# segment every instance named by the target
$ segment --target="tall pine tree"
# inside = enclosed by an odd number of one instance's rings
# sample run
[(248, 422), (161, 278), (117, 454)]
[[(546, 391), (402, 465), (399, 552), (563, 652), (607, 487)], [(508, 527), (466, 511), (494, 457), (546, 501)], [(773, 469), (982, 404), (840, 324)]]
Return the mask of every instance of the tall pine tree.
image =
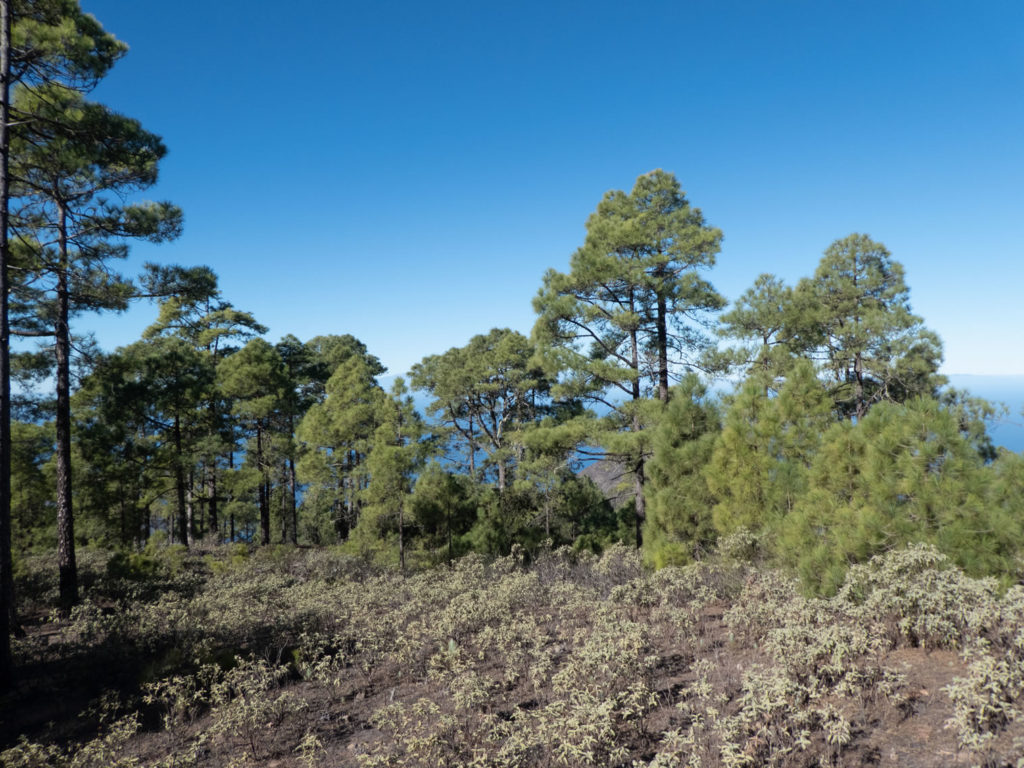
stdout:
[(714, 264), (723, 234), (706, 224), (700, 210), (690, 205), (673, 174), (657, 170), (639, 177), (631, 193), (611, 190), (588, 220), (584, 245), (573, 254), (568, 274), (549, 269), (533, 305), (539, 316), (533, 335), (543, 354), (547, 373), (561, 378), (554, 395), (586, 398), (611, 412), (604, 422), (604, 434), (593, 438), (606, 445), (610, 433), (625, 432), (637, 438), (633, 443), (614, 437), (616, 459), (627, 465), (634, 478), (636, 532), (638, 544), (645, 515), (644, 468), (648, 454), (638, 435), (644, 427), (643, 399), (652, 394), (667, 403), (671, 374), (697, 365), (712, 343), (706, 331), (710, 314), (724, 306), (724, 300), (700, 274)]

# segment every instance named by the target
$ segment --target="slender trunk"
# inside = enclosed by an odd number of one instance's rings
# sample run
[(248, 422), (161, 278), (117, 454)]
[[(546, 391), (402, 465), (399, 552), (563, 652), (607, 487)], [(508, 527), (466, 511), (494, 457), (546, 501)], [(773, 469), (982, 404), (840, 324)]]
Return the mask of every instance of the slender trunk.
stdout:
[(476, 468), (475, 457), (476, 449), (473, 430), (473, 425), (474, 421), (471, 415), (469, 422), (469, 427), (468, 431), (469, 435), (469, 475), (471, 480), (476, 481)]
[[(644, 457), (637, 438), (637, 450), (633, 470), (634, 477), (636, 545), (638, 549), (642, 546), (642, 528), (645, 518), (644, 475)], [(639, 411), (639, 403), (641, 396), (639, 373), (639, 347), (637, 334), (634, 329), (631, 333), (632, 355), (631, 364), (634, 375), (632, 383), (632, 398), (634, 407), (632, 418), (631, 431), (637, 435), (642, 429)]]
[(213, 534), (217, 536), (217, 543), (219, 543), (219, 532), (218, 509), (216, 469), (216, 463), (212, 467), (207, 467), (207, 478), (209, 498), (209, 529)]
[(288, 543), (288, 528), (290, 520), (290, 516), (286, 508), (287, 499), (285, 498), (285, 494), (281, 494), (279, 507), (280, 523), (281, 527), (280, 532), (280, 544), (284, 545)]
[(58, 313), (55, 332), (56, 380), (56, 438), (57, 520), (60, 609), (66, 615), (79, 599), (74, 534), (72, 498), (70, 388), (69, 275), (70, 263), (68, 249), (66, 209), (61, 204), (58, 209), (59, 223), (59, 264), (57, 282)]
[(658, 361), (658, 376), (659, 398), (662, 403), (667, 403), (669, 395), (668, 341), (667, 332), (667, 310), (666, 299), (660, 295), (657, 300), (657, 310), (656, 325)]
[(498, 491), (503, 492), (506, 487), (506, 467), (503, 460), (500, 458), (497, 464), (498, 474)]
[[(234, 515), (232, 511), (229, 516), (229, 543), (234, 543), (236, 533)], [(229, 470), (234, 470), (234, 444), (232, 444), (232, 449), (229, 451), (228, 456)]]
[(186, 502), (185, 478), (182, 453), (182, 435), (179, 416), (175, 416), (173, 428), (173, 438), (176, 452), (175, 477), (177, 512), (179, 539), (181, 543), (187, 546), (190, 544), (188, 512)]
[(345, 461), (345, 477), (342, 482), (347, 484), (347, 492), (345, 496), (345, 511), (344, 520), (339, 520), (338, 532), (339, 542), (347, 539), (349, 533), (355, 524), (356, 513), (355, 502), (357, 491), (355, 473), (355, 451), (347, 451)]
[(288, 474), (291, 520), (291, 543), (297, 546), (297, 528), (298, 524), (297, 519), (297, 476), (295, 462), (293, 457), (289, 457), (288, 462)]
[(11, 688), (14, 677), (10, 645), (10, 632), (18, 623), (15, 614), (11, 536), (11, 442), (8, 297), (9, 289), (8, 271), (9, 251), (8, 235), (9, 189), (9, 133), (10, 55), (11, 17), (10, 0), (0, 0), (0, 692)]
[(858, 424), (862, 419), (866, 412), (864, 393), (862, 354), (858, 351), (855, 355), (854, 362), (855, 394), (855, 414)]
[(260, 474), (259, 495), (259, 502), (261, 533), (261, 545), (270, 545), (271, 539), (270, 514), (268, 492), (268, 484), (266, 479), (262, 449), (262, 425), (257, 421), (256, 428), (256, 463)]
[(289, 411), (288, 418), (288, 428), (289, 454), (287, 458), (287, 475), (291, 536), (290, 540), (293, 545), (297, 545), (297, 532), (298, 528), (297, 513), (297, 481), (295, 461), (294, 455), (297, 449), (295, 438), (295, 415)]
[(187, 541), (189, 548), (193, 545), (197, 537), (194, 493), (193, 486), (194, 480), (190, 472), (186, 485), (186, 506), (187, 528)]
[(451, 522), (451, 499), (449, 498), (446, 504), (446, 522), (448, 551), (448, 565), (450, 566), (453, 560), (453, 546)]
[(635, 514), (636, 540), (636, 545), (638, 549), (642, 547), (642, 528), (645, 518), (644, 475), (644, 462), (641, 457), (636, 463), (634, 467)]
[[(854, 381), (854, 418), (858, 424), (864, 416), (867, 409), (865, 401), (862, 352), (859, 348), (854, 355), (853, 367)], [(858, 256), (855, 252), (853, 258), (852, 281), (855, 293), (859, 293), (858, 285), (860, 265)], [(862, 319), (857, 311), (855, 311), (852, 326), (857, 337), (861, 337), (863, 331), (862, 326)], [(862, 298), (858, 296), (858, 304)]]
[(399, 551), (400, 569), (403, 574), (406, 568), (405, 557), (404, 526), (404, 504), (401, 500), (399, 503), (398, 517), (399, 529), (398, 534)]
[(118, 506), (119, 510), (119, 539), (122, 546), (128, 546), (126, 503), (126, 494), (124, 490), (123, 483), (119, 482), (118, 486), (119, 490), (118, 496), (119, 500)]

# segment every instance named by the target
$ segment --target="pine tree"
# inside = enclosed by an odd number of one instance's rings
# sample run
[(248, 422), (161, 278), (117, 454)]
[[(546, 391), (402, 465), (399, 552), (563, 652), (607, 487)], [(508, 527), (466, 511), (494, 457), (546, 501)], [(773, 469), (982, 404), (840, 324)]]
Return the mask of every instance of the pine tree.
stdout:
[[(739, 341), (740, 345), (729, 350), (724, 355), (723, 365), (738, 369), (746, 376), (756, 372), (763, 376), (769, 387), (778, 387), (795, 360), (808, 353), (807, 339), (813, 332), (810, 309), (807, 305), (808, 297), (804, 294), (796, 292), (773, 274), (761, 274), (752, 286), (740, 297), (729, 311), (721, 316), (717, 335)], [(716, 349), (710, 356), (716, 360), (723, 354)]]
[[(179, 267), (159, 268), (151, 266), (145, 280), (147, 293), (161, 297), (157, 321), (144, 330), (142, 343), (159, 342), (163, 339), (174, 339), (185, 343), (199, 355), (211, 381), (222, 361), (239, 349), (239, 345), (267, 331), (250, 313), (236, 308), (222, 297), (216, 274), (208, 267), (183, 268)], [(232, 403), (218, 387), (210, 386), (201, 394), (192, 411), (180, 413), (189, 440), (188, 453), (194, 462), (188, 467), (188, 475), (198, 479), (199, 489), (186, 477), (189, 498), (197, 498), (206, 505), (207, 528), (216, 535), (221, 526), (220, 502), (226, 499), (222, 483), (227, 466), (233, 466), (233, 452), (236, 441), (236, 426), (231, 416)], [(194, 517), (187, 529), (193, 531)], [(229, 536), (232, 535), (229, 516)]]
[(22, 124), (29, 124), (33, 117), (11, 107), (12, 86), (17, 83), (26, 88), (58, 82), (84, 90), (94, 85), (126, 50), (126, 46), (104, 30), (92, 16), (82, 13), (77, 0), (1, 0), (0, 5), (0, 692), (9, 687), (13, 679), (8, 636), (14, 623), (14, 594), (11, 549), (11, 391), (9, 300), (11, 287), (9, 267), (12, 262), (8, 236), (11, 225), (11, 199), (10, 174), (12, 117)]
[(707, 389), (693, 373), (672, 390), (670, 400), (654, 431), (653, 454), (648, 466), (650, 501), (644, 532), (644, 547), (648, 558), (658, 567), (673, 564), (685, 564), (709, 549), (716, 538), (711, 514), (714, 498), (708, 489), (703, 470), (710, 460), (715, 441), (721, 428), (720, 416), (716, 405), (707, 399)]
[(853, 420), (862, 419), (872, 404), (883, 401), (902, 402), (916, 396), (934, 396), (945, 380), (937, 372), (942, 356), (941, 340), (924, 326), (921, 319), (911, 312), (903, 268), (883, 245), (862, 234), (854, 234), (830, 244), (812, 278), (800, 282), (796, 293), (803, 298), (802, 305), (811, 312), (816, 337), (807, 337), (808, 344), (818, 350), (832, 381), (833, 397), (839, 410)]
[(796, 363), (776, 397), (769, 394), (765, 378), (757, 374), (750, 376), (730, 402), (704, 476), (717, 501), (712, 514), (716, 530), (725, 536), (744, 528), (755, 534), (774, 534), (806, 490), (808, 469), (817, 452), (821, 433), (834, 421), (828, 396), (810, 361), (802, 360)]
[(344, 540), (357, 523), (362, 505), (362, 491), (368, 479), (365, 464), (377, 426), (377, 400), (383, 392), (375, 379), (380, 365), (375, 357), (361, 354), (350, 354), (337, 367), (326, 383), (324, 400), (313, 404), (306, 412), (297, 429), (297, 437), (307, 448), (297, 464), (298, 477), (306, 486), (302, 508), (319, 509), (329, 514), (338, 540)]
[(16, 334), (40, 336), (45, 325), (53, 336), (56, 389), (58, 544), (62, 610), (67, 611), (78, 599), (72, 506), (70, 380), (72, 341), (69, 318), (84, 310), (123, 309), (135, 290), (131, 283), (110, 270), (110, 262), (127, 256), (129, 238), (142, 238), (158, 242), (176, 237), (181, 228), (181, 211), (168, 203), (119, 204), (107, 195), (121, 196), (153, 186), (157, 179), (157, 165), (166, 151), (158, 137), (142, 129), (139, 123), (86, 100), (80, 93), (61, 84), (19, 92), (17, 104), (36, 118), (16, 135), (13, 142), (15, 190), (20, 199), (18, 224), (19, 238), (33, 251), (27, 270), (34, 278), (22, 286), (37, 306), (32, 317), (23, 318)]
[(724, 300), (699, 273), (713, 265), (720, 247), (721, 231), (707, 226), (700, 210), (691, 207), (674, 176), (659, 170), (639, 177), (631, 193), (609, 191), (588, 220), (585, 244), (572, 255), (569, 274), (549, 270), (533, 305), (539, 316), (533, 332), (550, 377), (561, 376), (555, 397), (582, 397), (611, 410), (602, 434), (594, 439), (607, 446), (612, 432), (628, 432), (636, 438), (632, 441), (615, 438), (617, 459), (627, 463), (634, 477), (635, 517), (638, 544), (645, 515), (644, 466), (647, 455), (638, 434), (645, 424), (641, 400), (654, 391), (666, 403), (672, 371), (697, 365), (711, 343), (705, 330), (710, 314), (724, 306)]
[(429, 356), (412, 368), (410, 380), (415, 388), (428, 392), (435, 398), (428, 407), (428, 413), (446, 429), (446, 437), (457, 450), (464, 453), (469, 474), (476, 479), (478, 462), (482, 471), (494, 471), (498, 491), (504, 491), (523, 454), (523, 446), (514, 439), (518, 431), (542, 418), (550, 412), (550, 382), (534, 362), (535, 349), (526, 337), (508, 329), (492, 329), (488, 334), (474, 336), (466, 346), (451, 349), (440, 355)]
[(246, 452), (246, 462), (256, 469), (259, 475), (258, 502), (262, 545), (268, 545), (271, 540), (270, 504), (271, 498), (271, 478), (268, 458), (275, 417), (281, 412), (289, 385), (284, 364), (277, 350), (265, 340), (256, 338), (250, 341), (244, 347), (228, 357), (217, 367), (218, 388), (233, 402), (232, 413), (249, 427), (252, 438)]
[(847, 566), (909, 543), (931, 542), (970, 574), (1016, 578), (1019, 566), (1014, 557), (1024, 542), (1024, 530), (1015, 511), (991, 500), (991, 471), (959, 428), (958, 416), (931, 398), (916, 398), (903, 404), (881, 403), (872, 408), (861, 421), (836, 423), (825, 435), (811, 470), (809, 487), (783, 525), (780, 554), (797, 569), (806, 586), (812, 591), (830, 593), (841, 583)]
[(403, 379), (398, 377), (389, 394), (378, 393), (375, 405), (375, 420), (377, 424), (366, 461), (366, 469), (369, 481), (363, 493), (366, 505), (353, 536), (364, 551), (372, 551), (375, 542), (393, 531), (397, 534), (397, 551), (400, 568), (405, 571), (409, 534), (407, 523), (407, 509), (410, 505), (416, 471), (422, 462), (422, 447), (419, 442), (423, 434), (423, 423), (414, 408)]

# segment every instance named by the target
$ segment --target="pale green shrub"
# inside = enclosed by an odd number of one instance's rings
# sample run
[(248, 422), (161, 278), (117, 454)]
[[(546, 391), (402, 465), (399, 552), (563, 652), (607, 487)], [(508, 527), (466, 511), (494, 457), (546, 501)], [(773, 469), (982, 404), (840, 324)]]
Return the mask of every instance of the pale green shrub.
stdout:
[(892, 643), (902, 639), (912, 644), (932, 648), (957, 646), (979, 629), (979, 610), (983, 613), (993, 608), (998, 585), (994, 579), (973, 579), (953, 566), (950, 560), (931, 545), (917, 544), (873, 558), (869, 563), (849, 567), (845, 582), (834, 597), (835, 603), (861, 621), (884, 620), (890, 629), (887, 633)]

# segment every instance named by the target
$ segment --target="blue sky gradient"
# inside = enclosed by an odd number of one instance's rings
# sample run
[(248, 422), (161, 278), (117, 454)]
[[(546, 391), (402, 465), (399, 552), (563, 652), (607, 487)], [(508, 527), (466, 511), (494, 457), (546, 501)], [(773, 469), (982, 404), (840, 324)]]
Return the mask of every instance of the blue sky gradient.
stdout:
[[(586, 218), (608, 188), (629, 189), (639, 174), (659, 167), (676, 173), (692, 202), (726, 235), (718, 265), (707, 276), (731, 301), (767, 271), (792, 281), (811, 273), (831, 240), (862, 231), (885, 244), (905, 267), (914, 310), (945, 340), (946, 373), (1024, 375), (1024, 213), (1024, 6), (1018, 3), (874, 2), (518, 2), (267, 2), (263, 0), (162, 3), (84, 0), (82, 5), (132, 48), (94, 95), (163, 136), (170, 150), (154, 198), (172, 200), (186, 210), (185, 235), (173, 245), (135, 247), (126, 271), (135, 272), (144, 260), (210, 265), (218, 272), (225, 297), (270, 327), (269, 338), (352, 332), (395, 373), (497, 325), (529, 332), (534, 319), (530, 304), (546, 268), (566, 269), (570, 255), (582, 242)], [(79, 320), (107, 349), (133, 341), (155, 316), (155, 307), (143, 304), (125, 315)]]

